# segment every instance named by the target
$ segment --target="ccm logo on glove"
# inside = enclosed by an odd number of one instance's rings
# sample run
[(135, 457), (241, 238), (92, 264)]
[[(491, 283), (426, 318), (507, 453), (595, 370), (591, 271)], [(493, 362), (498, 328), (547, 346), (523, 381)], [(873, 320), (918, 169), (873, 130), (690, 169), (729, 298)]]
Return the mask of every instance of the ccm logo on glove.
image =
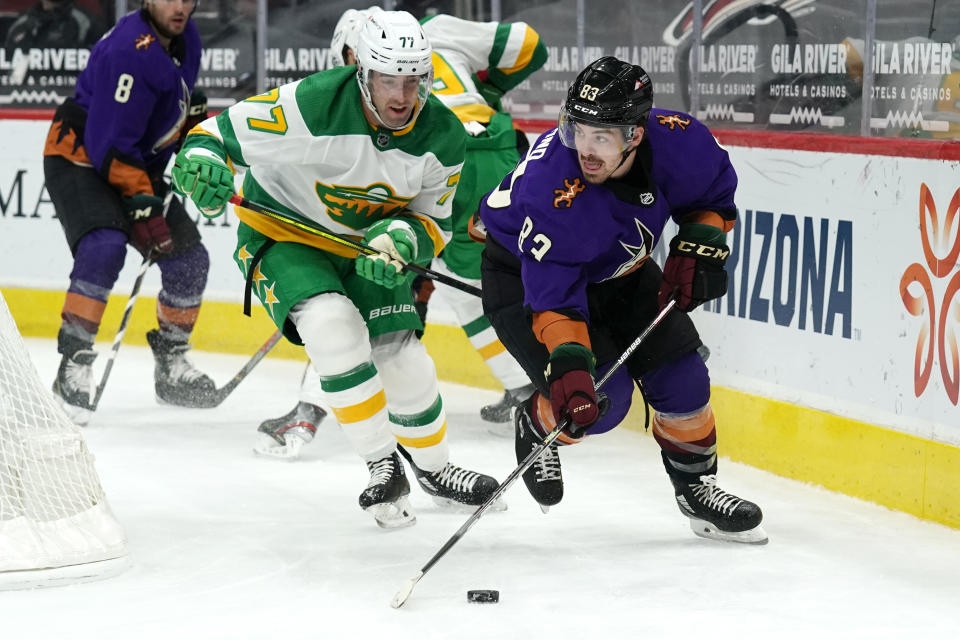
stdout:
[(727, 289), (727, 274), (723, 266), (730, 254), (730, 249), (725, 243), (725, 235), (721, 229), (706, 224), (688, 223), (680, 226), (677, 236), (672, 239), (669, 252), (663, 268), (663, 278), (658, 296), (658, 304), (662, 309), (670, 298), (674, 298), (678, 309), (684, 311), (691, 311), (703, 303), (723, 296)]
[(712, 246), (684, 240), (681, 240), (676, 243), (676, 251), (685, 254), (694, 254), (701, 257), (710, 258), (724, 261), (729, 257), (730, 251), (727, 247)]

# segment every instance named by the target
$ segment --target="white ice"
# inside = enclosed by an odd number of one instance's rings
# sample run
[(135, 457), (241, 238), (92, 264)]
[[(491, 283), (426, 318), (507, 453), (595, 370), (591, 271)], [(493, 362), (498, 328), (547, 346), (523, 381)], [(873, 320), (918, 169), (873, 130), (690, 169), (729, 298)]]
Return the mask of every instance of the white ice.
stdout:
[[(218, 410), (189, 410), (157, 405), (152, 392), (152, 360), (147, 348), (123, 346), (98, 414), (84, 432), (110, 503), (128, 533), (131, 566), (125, 573), (104, 581), (56, 588), (0, 593), (0, 639), (230, 639), (369, 638), (412, 639), (711, 638), (960, 638), (960, 532), (722, 459), (718, 484), (762, 505), (770, 544), (758, 548), (695, 538), (676, 506), (652, 437), (621, 430), (561, 450), (566, 496), (544, 516), (518, 481), (507, 493), (508, 512), (487, 514), (420, 582), (402, 610), (390, 609), (391, 597), (443, 544), (470, 514), (441, 512), (416, 486), (412, 489), (418, 524), (405, 530), (383, 531), (356, 504), (368, 472), (329, 418), (298, 462), (256, 458), (250, 450), (258, 423), (291, 409), (303, 364), (267, 358)], [(478, 407), (499, 397), (496, 392), (443, 384), (453, 462), (503, 478), (516, 467), (509, 425), (497, 436), (478, 417)], [(246, 357), (194, 352), (191, 358), (222, 385), (242, 366)], [(43, 381), (52, 380), (59, 359), (52, 340), (27, 340)], [(467, 589), (499, 589), (499, 604), (468, 604)], [(718, 416), (721, 448), (723, 423), (737, 416)]]

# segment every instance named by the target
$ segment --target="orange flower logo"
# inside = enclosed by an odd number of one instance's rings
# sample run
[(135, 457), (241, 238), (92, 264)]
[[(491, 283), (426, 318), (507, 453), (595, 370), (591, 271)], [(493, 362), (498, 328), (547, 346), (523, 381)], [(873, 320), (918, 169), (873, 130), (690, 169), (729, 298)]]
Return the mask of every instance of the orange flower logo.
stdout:
[[(946, 392), (951, 402), (956, 406), (960, 397), (960, 356), (958, 352), (958, 328), (960, 324), (960, 271), (957, 260), (960, 255), (960, 221), (957, 216), (960, 205), (960, 188), (953, 195), (941, 224), (932, 194), (925, 183), (921, 183), (919, 205), (921, 241), (927, 268), (918, 263), (911, 264), (905, 271), (900, 281), (900, 293), (907, 311), (914, 316), (928, 315), (928, 323), (921, 328), (917, 341), (914, 377), (916, 397), (920, 397), (926, 388), (932, 373), (935, 347)], [(938, 317), (931, 278), (945, 279), (955, 270), (947, 285)], [(920, 285), (922, 295), (913, 295), (908, 290), (914, 282)], [(947, 249), (947, 244), (952, 238), (952, 246), (943, 258), (937, 258), (937, 252)]]

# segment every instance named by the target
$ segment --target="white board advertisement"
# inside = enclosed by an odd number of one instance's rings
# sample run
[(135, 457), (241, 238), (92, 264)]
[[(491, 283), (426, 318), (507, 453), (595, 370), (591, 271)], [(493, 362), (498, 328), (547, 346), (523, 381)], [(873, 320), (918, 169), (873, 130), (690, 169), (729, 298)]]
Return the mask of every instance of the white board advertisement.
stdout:
[[(737, 197), (741, 218), (727, 239), (731, 247), (729, 293), (695, 313), (697, 324), (712, 353), (709, 361), (713, 383), (837, 414), (949, 444), (960, 445), (958, 334), (960, 330), (960, 274), (960, 163), (884, 156), (730, 147), (730, 153), (741, 180)], [(0, 121), (0, 137), (6, 144), (0, 160), (0, 285), (64, 290), (68, 284), (71, 258), (43, 184), (42, 149), (48, 126), (47, 121)], [(212, 221), (200, 219), (200, 228), (212, 260), (206, 299), (241, 302), (244, 282), (231, 257), (235, 246), (236, 219), (230, 214)], [(132, 249), (114, 292), (129, 290), (141, 259)], [(152, 270), (143, 287), (148, 295), (159, 291), (159, 272)]]

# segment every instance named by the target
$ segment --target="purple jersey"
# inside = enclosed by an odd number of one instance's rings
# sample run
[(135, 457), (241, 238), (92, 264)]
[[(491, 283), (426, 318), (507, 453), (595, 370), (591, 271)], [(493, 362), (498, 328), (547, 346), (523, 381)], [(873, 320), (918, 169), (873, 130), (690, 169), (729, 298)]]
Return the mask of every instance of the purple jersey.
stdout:
[(75, 101), (87, 114), (83, 142), (91, 164), (124, 195), (152, 192), (149, 177), (161, 173), (173, 152), (186, 116), (191, 92), (199, 70), (201, 46), (198, 30), (190, 19), (182, 37), (174, 40), (172, 55), (164, 49), (142, 11), (135, 11), (121, 18), (113, 29), (93, 47), (87, 66), (78, 79)]
[(480, 216), (489, 234), (520, 259), (525, 305), (535, 312), (552, 311), (574, 312), (589, 321), (586, 285), (621, 276), (640, 264), (653, 251), (670, 216), (678, 220), (691, 211), (711, 210), (730, 220), (737, 214), (733, 198), (738, 179), (727, 155), (704, 125), (686, 113), (653, 109), (633, 167), (626, 177), (596, 185), (588, 183), (581, 172), (576, 151), (561, 144), (556, 129), (543, 133), (522, 161), (481, 203)]

